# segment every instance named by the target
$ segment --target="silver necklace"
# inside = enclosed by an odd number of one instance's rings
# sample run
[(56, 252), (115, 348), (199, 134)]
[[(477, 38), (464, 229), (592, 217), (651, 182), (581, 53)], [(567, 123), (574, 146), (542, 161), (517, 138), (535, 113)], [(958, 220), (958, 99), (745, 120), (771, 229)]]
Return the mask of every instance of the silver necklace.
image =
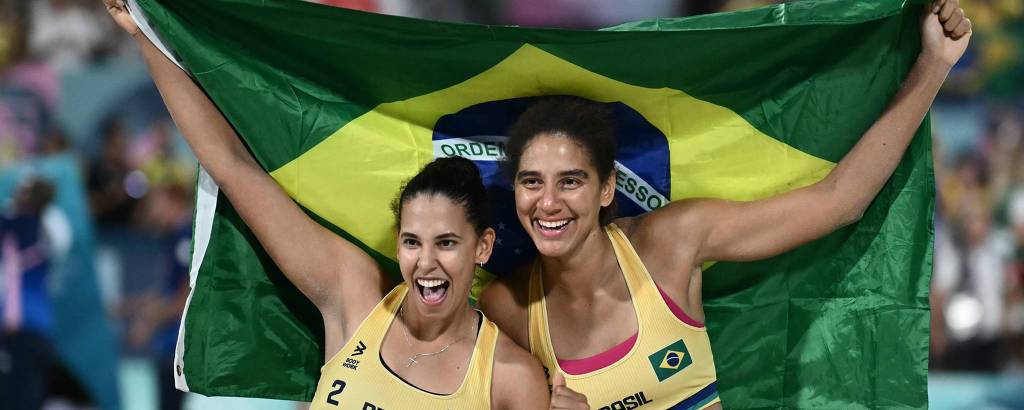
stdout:
[[(416, 353), (413, 355), (408, 357), (406, 367), (408, 368), (417, 363), (419, 358), (424, 357), (428, 357), (442, 354), (451, 346), (464, 340), (469, 337), (464, 335), (464, 336), (443, 346), (440, 350), (434, 352), (422, 353)], [(404, 322), (404, 304), (399, 309), (398, 314), (403, 320), (404, 330), (403, 335), (408, 346), (411, 350), (413, 347), (410, 338), (408, 327)], [(475, 334), (476, 326), (472, 324), (470, 334)]]

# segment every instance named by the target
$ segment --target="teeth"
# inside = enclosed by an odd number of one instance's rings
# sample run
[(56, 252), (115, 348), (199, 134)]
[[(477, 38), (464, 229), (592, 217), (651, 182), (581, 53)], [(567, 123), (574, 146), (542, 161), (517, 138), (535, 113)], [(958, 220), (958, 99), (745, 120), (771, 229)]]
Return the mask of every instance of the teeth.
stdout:
[(420, 278), (422, 279), (417, 279), (417, 284), (421, 286), (429, 288), (439, 286), (445, 283), (445, 280), (437, 279), (424, 279)]
[(538, 220), (538, 222), (542, 227), (549, 228), (558, 228), (568, 223), (569, 221), (567, 218), (566, 220), (554, 221), (549, 222), (549, 221)]

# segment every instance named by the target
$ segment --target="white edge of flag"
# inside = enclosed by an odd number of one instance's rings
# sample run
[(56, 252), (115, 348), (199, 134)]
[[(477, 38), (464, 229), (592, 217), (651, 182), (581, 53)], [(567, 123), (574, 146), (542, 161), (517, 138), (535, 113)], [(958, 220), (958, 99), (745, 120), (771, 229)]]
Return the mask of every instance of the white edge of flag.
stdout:
[(176, 56), (172, 53), (170, 48), (162, 41), (159, 35), (149, 22), (142, 9), (138, 4), (136, 0), (126, 0), (126, 8), (140, 30), (162, 53), (176, 65), (184, 71), (189, 72), (184, 67)]
[[(187, 383), (184, 359), (184, 345), (186, 316), (196, 288), (197, 277), (210, 241), (219, 188), (210, 175), (200, 165), (196, 188), (195, 215), (192, 243), (192, 251), (189, 275), (190, 291), (182, 314), (177, 337), (174, 358), (173, 369), (165, 369), (173, 372), (176, 388), (185, 392), (190, 391)], [(188, 71), (159, 35), (150, 23), (136, 0), (126, 0), (127, 9), (142, 33), (170, 60), (177, 66), (187, 73)]]

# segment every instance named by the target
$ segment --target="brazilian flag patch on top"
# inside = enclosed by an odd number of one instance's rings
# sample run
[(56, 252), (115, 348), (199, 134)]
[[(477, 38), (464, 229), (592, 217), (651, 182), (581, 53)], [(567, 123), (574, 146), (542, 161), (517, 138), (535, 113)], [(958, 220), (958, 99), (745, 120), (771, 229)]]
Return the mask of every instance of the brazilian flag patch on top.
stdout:
[(654, 371), (660, 382), (676, 374), (687, 367), (693, 362), (684, 342), (681, 339), (652, 354), (648, 357)]

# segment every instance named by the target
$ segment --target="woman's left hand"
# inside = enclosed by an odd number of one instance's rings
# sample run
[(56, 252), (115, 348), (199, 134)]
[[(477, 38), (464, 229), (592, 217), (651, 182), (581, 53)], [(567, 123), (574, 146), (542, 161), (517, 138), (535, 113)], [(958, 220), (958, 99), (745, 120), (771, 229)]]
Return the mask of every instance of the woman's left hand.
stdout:
[(566, 386), (564, 376), (560, 373), (556, 371), (552, 387), (550, 410), (558, 409), (569, 410), (589, 410), (590, 408), (587, 400), (585, 396), (579, 393), (574, 391)]
[(936, 0), (926, 7), (921, 24), (922, 46), (922, 57), (932, 59), (945, 65), (950, 68), (958, 61), (965, 51), (972, 33), (972, 25), (970, 19), (965, 16), (963, 9), (959, 7), (959, 0)]

